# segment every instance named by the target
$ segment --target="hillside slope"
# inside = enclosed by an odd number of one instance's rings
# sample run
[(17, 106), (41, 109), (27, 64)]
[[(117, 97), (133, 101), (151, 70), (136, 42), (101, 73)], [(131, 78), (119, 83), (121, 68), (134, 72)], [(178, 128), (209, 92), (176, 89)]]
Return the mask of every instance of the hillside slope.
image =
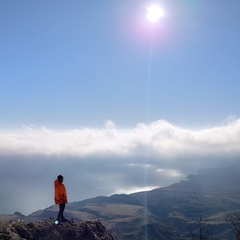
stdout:
[[(168, 187), (155, 189), (151, 191), (140, 192), (127, 195), (123, 194), (113, 195), (109, 197), (100, 196), (82, 201), (69, 203), (66, 207), (65, 214), (66, 218), (74, 218), (76, 222), (99, 219), (106, 228), (110, 230), (115, 238), (119, 240), (125, 240), (146, 239), (150, 240), (161, 239), (174, 239), (173, 235), (177, 233), (184, 239), (193, 239), (189, 233), (190, 229), (195, 229), (194, 234), (198, 234), (199, 223), (204, 223), (206, 228), (214, 239), (236, 239), (229, 224), (225, 221), (231, 214), (240, 212), (240, 166), (236, 165), (231, 167), (216, 169), (205, 169), (199, 170), (198, 174), (189, 176), (187, 180), (176, 183)], [(58, 207), (54, 205), (47, 208), (33, 213), (25, 217), (18, 213), (13, 216), (5, 216), (5, 218), (19, 218), (28, 221), (48, 219), (57, 215)]]
[(240, 210), (240, 169), (238, 165), (226, 168), (214, 169), (205, 169), (199, 170), (198, 174), (189, 176), (187, 181), (182, 181), (179, 183), (174, 184), (168, 187), (156, 189), (146, 192), (135, 193), (130, 195), (144, 205), (147, 198), (148, 209), (164, 222), (168, 223), (173, 212), (177, 212), (189, 219), (195, 219), (200, 217), (207, 218), (219, 213)]

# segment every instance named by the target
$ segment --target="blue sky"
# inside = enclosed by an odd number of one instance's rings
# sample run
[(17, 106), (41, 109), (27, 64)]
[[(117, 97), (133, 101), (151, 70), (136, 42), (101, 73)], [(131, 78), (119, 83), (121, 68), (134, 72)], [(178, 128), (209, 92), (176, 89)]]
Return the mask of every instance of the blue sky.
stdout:
[[(240, 17), (239, 10), (240, 1), (195, 1), (159, 1), (166, 15), (155, 26), (146, 20), (146, 9), (150, 1), (125, 0), (121, 1), (71, 1), (71, 3), (64, 1), (1, 1), (0, 17), (1, 35), (1, 71), (0, 75), (1, 83), (0, 97), (1, 107), (1, 127), (14, 128), (29, 124), (61, 128), (81, 127), (88, 125), (101, 127), (106, 119), (110, 119), (123, 127), (133, 126), (140, 122), (148, 122), (163, 119), (185, 126), (204, 126), (219, 124), (230, 115), (239, 116), (238, 97), (240, 71), (238, 63), (240, 35), (239, 30)], [(153, 31), (152, 43), (150, 39)]]
[[(164, 186), (185, 178), (189, 174), (196, 172), (201, 167), (215, 167), (229, 164), (239, 159), (240, 129), (239, 121), (240, 111), (239, 105), (240, 75), (239, 61), (240, 47), (240, 2), (236, 0), (161, 0), (153, 2), (162, 6), (164, 16), (155, 25), (146, 19), (147, 8), (153, 1), (131, 0), (46, 1), (46, 0), (27, 1), (0, 1), (0, 32), (1, 36), (0, 53), (0, 140), (0, 160), (2, 168), (0, 176), (1, 203), (7, 202), (0, 207), (0, 212), (22, 211), (27, 213), (52, 204), (52, 181), (60, 173), (66, 176), (66, 183), (69, 189), (70, 200), (74, 201), (98, 195), (106, 195)], [(29, 204), (33, 200), (28, 196), (29, 202), (23, 199), (24, 204), (15, 205), (10, 189), (20, 181), (24, 191), (34, 192), (36, 185), (40, 190), (31, 198), (40, 194), (34, 205)], [(75, 191), (74, 184), (78, 184), (81, 190), (79, 195)], [(118, 183), (108, 186), (114, 179), (118, 179)], [(12, 169), (15, 164), (19, 165), (18, 171)], [(94, 185), (93, 179), (98, 179), (98, 185)]]

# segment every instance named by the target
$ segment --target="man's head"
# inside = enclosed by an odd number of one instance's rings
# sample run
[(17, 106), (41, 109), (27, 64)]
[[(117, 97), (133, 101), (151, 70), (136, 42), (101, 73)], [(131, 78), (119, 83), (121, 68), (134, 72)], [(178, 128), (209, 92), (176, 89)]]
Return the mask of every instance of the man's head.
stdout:
[(60, 183), (64, 182), (63, 181), (63, 176), (61, 175), (60, 174), (57, 178)]

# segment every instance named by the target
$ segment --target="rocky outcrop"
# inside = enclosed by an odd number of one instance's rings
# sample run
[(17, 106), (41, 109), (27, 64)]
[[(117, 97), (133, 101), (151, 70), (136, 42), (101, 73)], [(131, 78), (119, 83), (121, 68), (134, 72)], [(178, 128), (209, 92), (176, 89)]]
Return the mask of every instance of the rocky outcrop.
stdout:
[(113, 236), (110, 233), (102, 224), (100, 221), (88, 221), (81, 223), (75, 224), (71, 222), (62, 223), (57, 225), (52, 221), (37, 222), (27, 223), (20, 221), (15, 222), (4, 222), (0, 223), (0, 239), (3, 240), (67, 240), (65, 239), (72, 240), (114, 240)]

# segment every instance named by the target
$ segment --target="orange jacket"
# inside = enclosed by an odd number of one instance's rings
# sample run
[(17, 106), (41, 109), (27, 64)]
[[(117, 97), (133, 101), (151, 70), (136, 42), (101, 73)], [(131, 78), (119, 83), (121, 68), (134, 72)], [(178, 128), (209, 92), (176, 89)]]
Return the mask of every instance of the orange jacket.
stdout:
[(64, 184), (61, 183), (57, 180), (54, 181), (54, 186), (55, 192), (54, 199), (56, 204), (61, 204), (69, 202), (67, 200), (67, 195), (66, 190)]

